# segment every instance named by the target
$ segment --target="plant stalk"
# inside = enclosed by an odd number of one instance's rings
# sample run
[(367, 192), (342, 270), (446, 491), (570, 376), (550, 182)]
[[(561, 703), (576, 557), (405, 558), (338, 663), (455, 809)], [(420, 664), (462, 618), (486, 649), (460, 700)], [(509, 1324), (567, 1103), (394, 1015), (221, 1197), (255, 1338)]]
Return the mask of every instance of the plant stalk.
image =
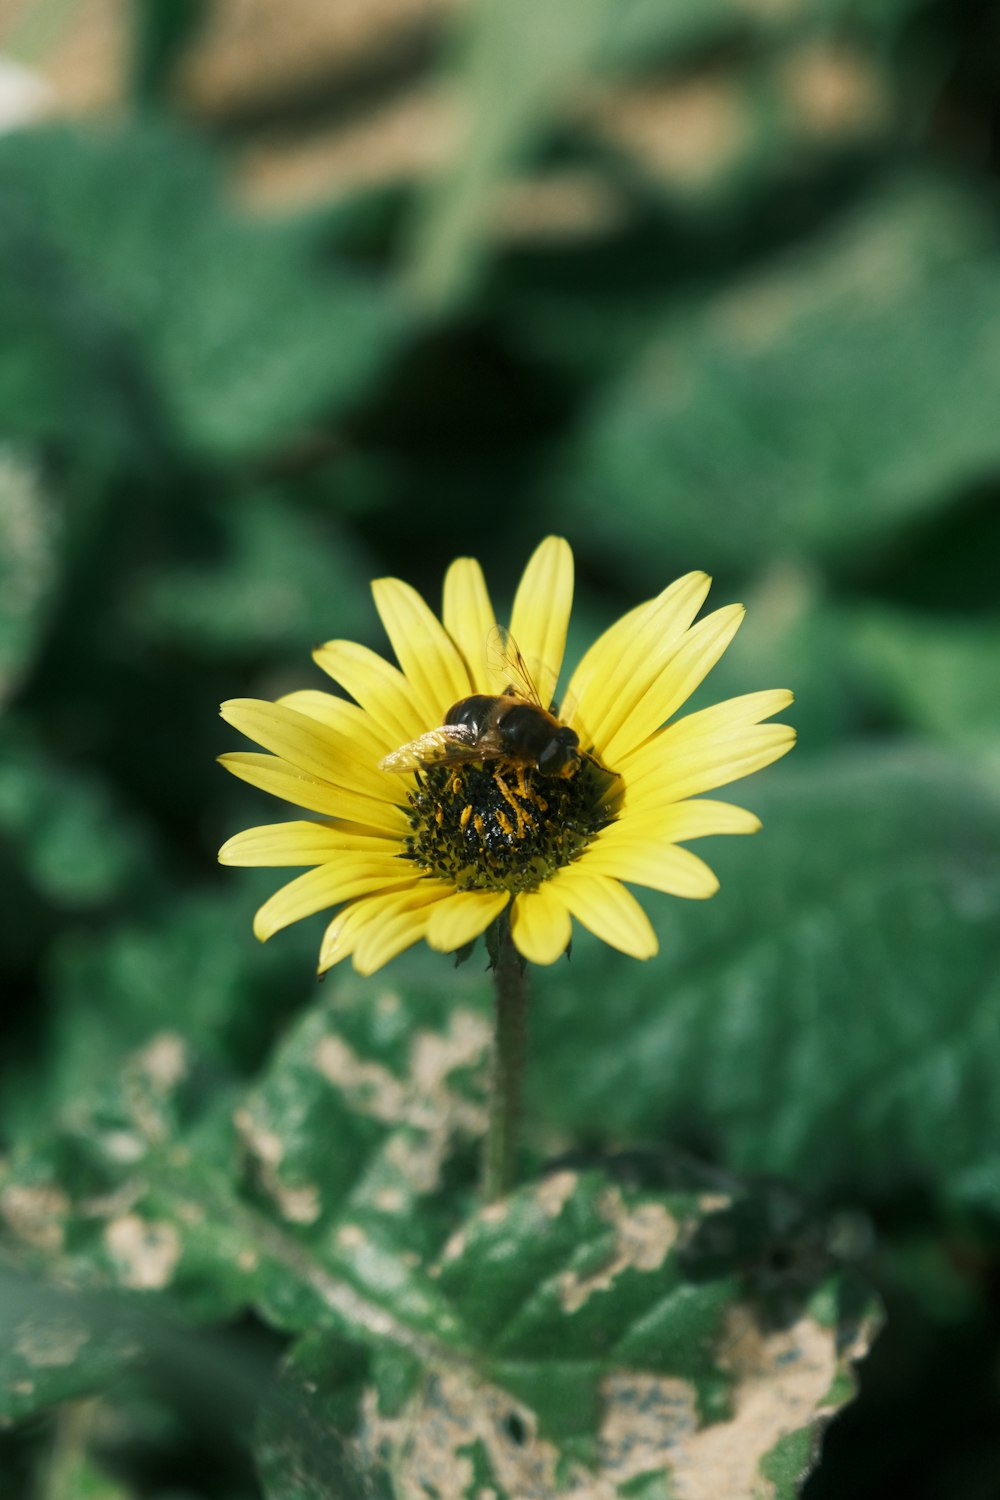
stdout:
[(514, 945), (510, 931), (509, 915), (505, 912), (496, 921), (488, 934), (488, 945), (492, 961), (495, 987), (495, 1030), (490, 1083), (489, 1118), (483, 1158), (483, 1193), (487, 1202), (493, 1202), (505, 1195), (514, 1184), (521, 1109), (521, 1086), (525, 1055), (527, 992), (525, 965)]

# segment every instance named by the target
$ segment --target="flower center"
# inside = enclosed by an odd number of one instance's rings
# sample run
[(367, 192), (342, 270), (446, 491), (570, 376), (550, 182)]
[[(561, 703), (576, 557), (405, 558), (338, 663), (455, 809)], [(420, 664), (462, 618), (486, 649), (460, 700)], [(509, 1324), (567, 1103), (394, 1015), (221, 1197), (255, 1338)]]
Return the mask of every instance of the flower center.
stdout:
[(577, 858), (596, 833), (614, 819), (614, 809), (602, 800), (609, 784), (609, 775), (586, 760), (571, 778), (545, 776), (533, 768), (516, 767), (496, 759), (459, 765), (426, 768), (415, 774), (416, 785), (409, 796), (411, 833), (404, 839), (405, 855), (429, 873), (453, 883), (458, 890), (501, 889), (515, 893), (535, 890), (561, 867)]

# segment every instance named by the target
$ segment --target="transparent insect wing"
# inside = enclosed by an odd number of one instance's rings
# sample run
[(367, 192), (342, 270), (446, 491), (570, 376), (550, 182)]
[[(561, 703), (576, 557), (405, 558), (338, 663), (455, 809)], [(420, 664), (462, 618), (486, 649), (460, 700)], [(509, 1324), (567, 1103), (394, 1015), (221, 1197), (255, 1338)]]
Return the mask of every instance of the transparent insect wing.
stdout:
[(498, 693), (510, 687), (519, 695), (540, 708), (547, 710), (552, 697), (545, 699), (540, 687), (551, 674), (547, 674), (541, 663), (527, 663), (516, 642), (506, 627), (498, 625), (490, 632), (486, 648), (487, 667), (498, 686)]
[(454, 764), (477, 758), (481, 753), (477, 748), (475, 737), (465, 725), (442, 725), (427, 731), (418, 737), (385, 756), (379, 763), (380, 769), (392, 772), (406, 772), (429, 766), (444, 764)]

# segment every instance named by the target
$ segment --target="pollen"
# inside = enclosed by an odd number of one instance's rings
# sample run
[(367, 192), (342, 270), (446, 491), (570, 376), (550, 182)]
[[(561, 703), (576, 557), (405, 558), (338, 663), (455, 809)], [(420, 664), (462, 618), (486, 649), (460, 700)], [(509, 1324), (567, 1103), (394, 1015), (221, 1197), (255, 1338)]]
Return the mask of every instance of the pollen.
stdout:
[(469, 762), (459, 768), (432, 767), (421, 770), (409, 798), (410, 834), (404, 839), (405, 853), (422, 871), (451, 882), (460, 890), (503, 889), (515, 893), (535, 890), (561, 867), (578, 858), (600, 829), (615, 817), (614, 798), (607, 799), (608, 773), (587, 762), (569, 779), (545, 777), (532, 768), (515, 768), (494, 762)]

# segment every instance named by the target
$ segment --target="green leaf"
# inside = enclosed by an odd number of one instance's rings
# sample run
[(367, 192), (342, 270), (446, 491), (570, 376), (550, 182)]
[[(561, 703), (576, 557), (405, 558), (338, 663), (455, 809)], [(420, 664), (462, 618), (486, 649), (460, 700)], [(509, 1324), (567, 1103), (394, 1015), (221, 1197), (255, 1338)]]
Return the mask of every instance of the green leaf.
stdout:
[[(738, 58), (749, 37), (776, 35), (784, 41), (802, 25), (780, 8), (741, 5), (738, 0), (633, 0), (619, 7), (601, 0), (487, 0), (460, 17), (456, 41), (456, 86), (462, 101), (465, 132), (462, 145), (427, 191), (414, 242), (411, 283), (418, 298), (434, 311), (446, 307), (468, 290), (497, 231), (499, 190), (557, 123), (568, 115), (579, 129), (579, 98), (592, 102), (595, 81), (629, 70), (648, 70), (658, 61), (677, 67), (687, 56), (729, 46)], [(732, 108), (724, 109), (723, 134), (742, 116), (744, 139), (734, 154), (739, 161), (769, 151), (773, 171), (774, 100), (782, 90), (781, 76), (766, 80), (768, 108), (759, 108), (760, 83), (732, 92)], [(611, 184), (610, 194), (633, 187), (634, 165)], [(801, 138), (801, 107), (790, 106), (788, 126)], [(599, 166), (607, 167), (606, 146)]]
[(334, 997), (304, 1018), (235, 1117), (245, 1164), (245, 1180), (259, 1209), (294, 1227), (296, 1235), (363, 1296), (374, 1298), (406, 1325), (447, 1335), (450, 1320), (435, 1286), (420, 1269), (439, 1248), (468, 1192), (477, 1167), (476, 1145), (484, 1127), (482, 1070), (490, 1033), (482, 1008), (484, 985), (465, 984), (468, 997), (430, 981), (402, 996), (389, 985), (376, 990), (352, 976), (344, 976)]
[(711, 1151), (735, 1169), (788, 1175), (818, 1192), (882, 1193), (914, 1184), (947, 1199), (957, 1171), (984, 1159), (1000, 1131), (1000, 1086), (992, 1059), (1000, 953), (995, 914), (1000, 885), (1000, 809), (994, 792), (961, 764), (911, 749), (872, 748), (846, 756), (787, 762), (735, 793), (763, 817), (763, 829), (754, 840), (711, 840), (702, 851), (721, 877), (721, 890), (709, 903), (682, 903), (641, 893), (661, 937), (661, 955), (640, 968), (585, 938), (574, 942), (572, 962), (536, 974), (532, 1013), (530, 1118), (545, 1119), (584, 1142), (681, 1140)]
[(793, 1500), (800, 1492), (800, 1487), (816, 1462), (816, 1435), (807, 1429), (799, 1429), (780, 1438), (760, 1464), (761, 1477), (771, 1483), (775, 1500)]
[(907, 614), (882, 608), (864, 611), (850, 622), (848, 641), (859, 662), (877, 688), (910, 725), (960, 749), (989, 757), (994, 766), (1000, 764), (1000, 696), (992, 688), (1000, 658), (1000, 620), (990, 616), (974, 619)]
[[(242, 1096), (209, 1086), (200, 1055), (176, 1031), (160, 1030), (81, 1097), (67, 1101), (34, 1141), (22, 1141), (0, 1169), (0, 1213), (14, 1262), (89, 1290), (127, 1295), (129, 1306), (169, 1306), (196, 1320), (228, 1318), (249, 1307), (278, 1330), (305, 1337), (261, 1436), (262, 1467), (272, 1496), (319, 1496), (317, 1472), (326, 1464), (352, 1494), (357, 1454), (401, 1500), (445, 1474), (457, 1498), (477, 1476), (509, 1500), (566, 1493), (596, 1471), (613, 1494), (657, 1493), (652, 1482), (685, 1472), (725, 1472), (728, 1495), (751, 1497), (768, 1453), (793, 1432), (810, 1431), (850, 1394), (849, 1364), (866, 1346), (872, 1324), (827, 1249), (832, 1238), (774, 1196), (745, 1204), (702, 1186), (648, 1190), (616, 1183), (600, 1172), (558, 1171), (497, 1205), (469, 1212), (484, 1113), (482, 1090), (489, 1033), (482, 975), (440, 983), (438, 967), (419, 967), (406, 995), (347, 976), (295, 1026), (258, 1082)], [(53, 1394), (33, 1389), (29, 1406), (17, 1406), (23, 1371), (10, 1369), (5, 1395), (16, 1415), (45, 1408)], [(104, 1368), (85, 1364), (60, 1380), (56, 1398), (93, 1389)]]
[[(95, 1459), (108, 1457), (108, 1448), (127, 1447), (143, 1419), (137, 1408), (174, 1390), (183, 1403), (209, 1402), (213, 1440), (225, 1443), (228, 1428), (245, 1430), (262, 1398), (273, 1384), (269, 1361), (258, 1344), (239, 1334), (204, 1333), (138, 1288), (100, 1293), (75, 1287), (71, 1260), (63, 1261), (66, 1282), (60, 1286), (0, 1268), (0, 1419), (7, 1424), (48, 1411), (55, 1419), (52, 1470), (58, 1470), (65, 1487), (57, 1492), (75, 1497), (84, 1480), (99, 1483), (86, 1451), (92, 1445)], [(28, 1223), (29, 1207), (25, 1201), (19, 1206)], [(104, 1396), (107, 1402), (80, 1400), (89, 1396)]]
[(683, 59), (686, 54), (744, 36), (753, 30), (774, 26), (775, 18), (767, 15), (766, 6), (754, 10), (733, 0), (684, 0), (666, 7), (656, 0), (634, 0), (620, 12), (619, 22), (607, 38), (610, 59), (616, 63), (649, 67), (651, 59)]
[[(705, 606), (707, 611), (734, 602), (745, 602), (748, 612), (735, 640), (684, 709), (686, 713), (751, 691), (794, 686), (795, 704), (789, 715), (799, 735), (795, 757), (839, 747), (849, 735), (866, 732), (872, 719), (873, 686), (845, 642), (850, 640), (849, 621), (814, 569), (786, 563), (773, 566), (738, 591), (716, 583)], [(733, 800), (742, 800), (737, 788)]]
[[(872, 1306), (851, 1302), (843, 1276), (829, 1262), (796, 1284), (773, 1279), (764, 1293), (750, 1265), (756, 1246), (740, 1230), (730, 1235), (724, 1264), (704, 1265), (698, 1240), (730, 1211), (720, 1198), (689, 1192), (658, 1194), (621, 1188), (597, 1173), (560, 1172), (475, 1215), (451, 1239), (431, 1271), (466, 1332), (462, 1350), (433, 1356), (402, 1406), (384, 1394), (373, 1368), (374, 1388), (361, 1394), (353, 1420), (342, 1404), (334, 1410), (320, 1377), (322, 1341), (312, 1340), (293, 1356), (311, 1418), (340, 1443), (352, 1438), (397, 1498), (433, 1494), (458, 1500), (488, 1487), (502, 1500), (580, 1493), (591, 1484), (610, 1496), (672, 1494), (676, 1485), (701, 1485), (707, 1495), (757, 1496), (764, 1471), (799, 1436), (798, 1451), (816, 1452), (818, 1427), (848, 1394), (850, 1363), (865, 1349), (872, 1330)], [(279, 1500), (291, 1476), (301, 1476), (309, 1459), (293, 1436), (279, 1453), (269, 1446), (268, 1495)]]
[[(110, 1309), (87, 1297), (33, 1283), (0, 1267), (0, 1418), (8, 1423), (101, 1389), (133, 1361), (135, 1355), (120, 1319), (107, 1316)], [(26, 1212), (31, 1208), (26, 1191), (16, 1201), (7, 1196), (5, 1213), (8, 1223), (19, 1207)]]
[[(676, 0), (672, 5), (663, 5), (660, 0), (632, 0), (616, 17), (617, 24), (608, 38), (607, 52), (613, 62), (649, 68), (651, 61), (683, 60), (686, 55), (703, 53), (709, 48), (733, 45), (752, 37), (794, 37), (801, 34), (802, 16), (791, 6), (760, 4), (749, 5), (738, 0)], [(869, 28), (876, 34), (890, 35), (901, 27), (907, 15), (918, 7), (919, 0), (896, 0), (868, 11), (859, 9), (851, 0), (837, 0), (824, 6), (819, 30), (832, 29), (847, 16), (855, 29)]]
[(251, 933), (248, 894), (232, 889), (221, 895), (204, 889), (170, 900), (155, 919), (122, 921), (107, 931), (65, 930), (56, 934), (47, 963), (49, 1015), (44, 1066), (36, 1072), (22, 1063), (6, 1077), (2, 1092), (4, 1123), (18, 1135), (34, 1133), (57, 1113), (90, 1096), (109, 1072), (160, 1029), (169, 1027), (195, 1053), (217, 1087), (220, 1077), (249, 1075), (266, 1055), (280, 1017), (312, 991), (313, 944), (305, 934), (290, 948), (262, 948)]
[[(322, 1334), (307, 1334), (297, 1342), (292, 1357), (283, 1364), (274, 1397), (264, 1405), (257, 1422), (255, 1456), (265, 1495), (276, 1500), (377, 1500), (391, 1500), (387, 1486), (374, 1484), (351, 1439), (369, 1370), (369, 1358), (359, 1345)], [(396, 1353), (392, 1359), (396, 1368), (405, 1363)]]
[(140, 823), (119, 805), (111, 791), (97, 776), (59, 763), (34, 740), (21, 723), (9, 720), (0, 747), (0, 837), (38, 898), (62, 911), (91, 911), (107, 903), (142, 876), (145, 852)]
[(215, 160), (192, 139), (148, 122), (121, 132), (92, 133), (55, 128), (8, 137), (0, 143), (0, 195), (6, 223), (0, 247), (0, 415), (18, 430), (72, 433), (79, 439), (93, 438), (73, 403), (93, 411), (98, 430), (129, 446), (132, 432), (153, 443), (171, 431), (202, 456), (230, 459), (264, 453), (306, 424), (353, 401), (402, 330), (402, 316), (381, 290), (335, 264), (322, 265), (316, 228), (300, 223), (262, 223), (239, 217), (228, 204)]
[(43, 630), (56, 579), (58, 560), (58, 526), (54, 511), (36, 466), (13, 450), (0, 446), (0, 708), (13, 696), (29, 669)]
[[(210, 958), (199, 972), (193, 921), (186, 954), (178, 954), (173, 974), (146, 962), (139, 942), (93, 957), (128, 998), (117, 1001), (119, 1031), (133, 1043), (123, 1058), (106, 1038), (102, 1073), (91, 1032), (83, 1032), (77, 1067), (63, 1076), (79, 1090), (51, 1101), (47, 1118), (24, 1136), (0, 1184), (0, 1207), (33, 1266), (72, 1247), (80, 1271), (98, 1284), (167, 1292), (200, 1317), (226, 1316), (251, 1302), (278, 1327), (299, 1331), (349, 1311), (353, 1327), (376, 1291), (381, 1307), (367, 1314), (374, 1327), (392, 1317), (442, 1333), (448, 1320), (435, 1284), (418, 1269), (443, 1243), (476, 1175), (476, 1144), (484, 1126), (481, 1071), (490, 1028), (477, 1005), (463, 1004), (429, 980), (410, 1009), (396, 992), (351, 979), (305, 1014), (253, 1089), (242, 1096), (222, 1083), (209, 1020), (198, 1033), (197, 1004), (225, 974)], [(77, 974), (81, 1002), (101, 991), (100, 968)], [(199, 933), (210, 953), (210, 926), (221, 914), (207, 907)], [(144, 1042), (134, 1044), (145, 1018)]]
[(863, 205), (835, 231), (734, 285), (713, 286), (698, 305), (670, 314), (633, 368), (598, 407), (573, 459), (567, 502), (574, 520), (643, 577), (657, 583), (664, 554), (682, 565), (747, 569), (781, 556), (849, 556), (954, 500), (963, 487), (1000, 466), (1000, 436), (989, 406), (991, 352), (1000, 330), (1000, 295), (996, 245), (975, 202), (925, 182), (905, 182)]
[(566, 105), (572, 89), (611, 32), (615, 12), (606, 0), (485, 0), (462, 18), (458, 52), (458, 85), (466, 112), (467, 130), (463, 147), (428, 192), (415, 241), (410, 278), (414, 294), (424, 304), (437, 311), (464, 293), (480, 263), (494, 223), (497, 188), (558, 111)]
[(329, 635), (352, 637), (370, 626), (371, 606), (367, 580), (376, 570), (349, 532), (333, 522), (296, 511), (279, 494), (251, 493), (208, 508), (205, 560), (191, 560), (191, 538), (187, 537), (188, 557), (175, 563), (164, 560), (131, 578), (129, 595), (123, 607), (126, 627), (165, 648), (183, 647), (199, 655), (214, 657), (250, 657), (265, 651), (304, 652)]
[(151, 101), (167, 90), (177, 66), (206, 18), (208, 8), (205, 0), (137, 0), (134, 16), (132, 86), (137, 99)]

